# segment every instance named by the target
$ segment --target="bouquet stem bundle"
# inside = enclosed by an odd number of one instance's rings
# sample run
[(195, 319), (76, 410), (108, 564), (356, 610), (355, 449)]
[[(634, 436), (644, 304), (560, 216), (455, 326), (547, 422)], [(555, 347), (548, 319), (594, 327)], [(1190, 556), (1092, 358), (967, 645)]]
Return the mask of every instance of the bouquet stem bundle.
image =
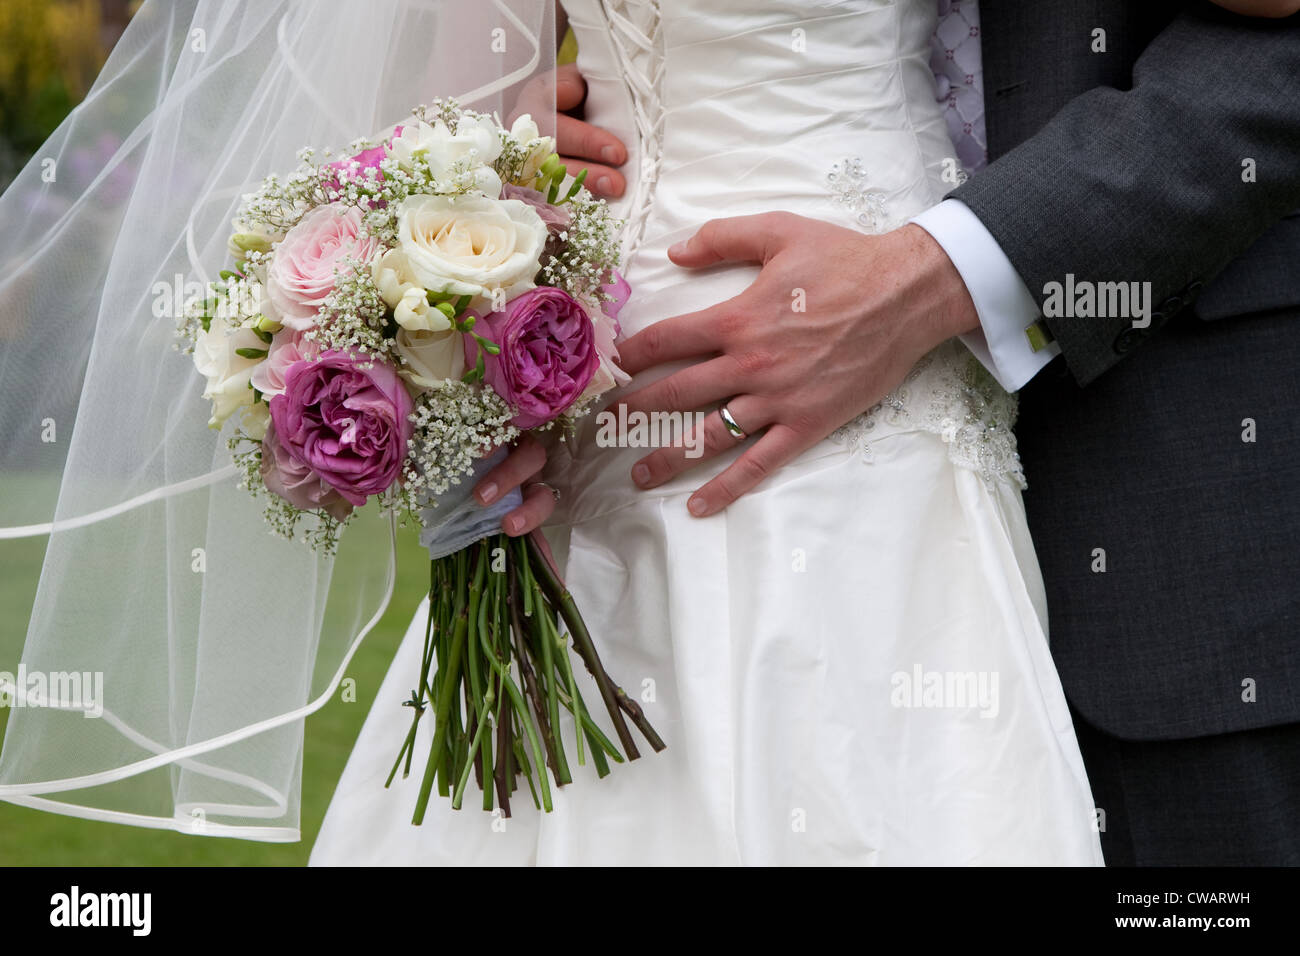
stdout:
[[(585, 766), (587, 750), (600, 778), (609, 773), (609, 762), (639, 757), (629, 720), (656, 752), (666, 747), (637, 704), (605, 671), (583, 619), (535, 533), (519, 539), (496, 533), (459, 552), (431, 561), (430, 606), (418, 683), (406, 705), (414, 709), (412, 724), (386, 783), (390, 785), (400, 766), (404, 777), (410, 774), (419, 723), (426, 709), (434, 710), (434, 732), (412, 823), (421, 824), (434, 788), (460, 810), (471, 774), (482, 793), (482, 809), (510, 815), (510, 799), (522, 774), (537, 806), (549, 812), (553, 808), (547, 769), (559, 787), (573, 780), (561, 732), (562, 710), (573, 717), (577, 763)], [(616, 746), (597, 725), (578, 687), (568, 639), (572, 636), (572, 648), (593, 678), (619, 741)]]

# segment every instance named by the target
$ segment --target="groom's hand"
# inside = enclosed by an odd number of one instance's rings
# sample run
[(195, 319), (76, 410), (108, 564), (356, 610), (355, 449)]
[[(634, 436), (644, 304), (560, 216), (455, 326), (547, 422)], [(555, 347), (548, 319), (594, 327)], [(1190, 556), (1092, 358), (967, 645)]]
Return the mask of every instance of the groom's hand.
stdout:
[[(692, 514), (703, 517), (723, 509), (783, 465), (880, 400), (897, 385), (920, 357), (947, 339), (979, 327), (977, 312), (960, 276), (940, 246), (921, 228), (912, 224), (876, 237), (787, 212), (708, 221), (693, 237), (669, 249), (669, 258), (680, 267), (699, 268), (726, 262), (759, 262), (763, 269), (751, 286), (737, 297), (704, 310), (662, 320), (619, 344), (621, 364), (631, 375), (665, 362), (696, 358), (702, 361), (619, 399), (630, 411), (689, 411), (723, 401), (738, 425), (757, 440), (729, 467), (694, 493), (687, 504)], [(704, 418), (703, 456), (687, 458), (685, 446), (661, 448), (638, 461), (631, 477), (641, 488), (652, 488), (737, 444), (716, 411)]]

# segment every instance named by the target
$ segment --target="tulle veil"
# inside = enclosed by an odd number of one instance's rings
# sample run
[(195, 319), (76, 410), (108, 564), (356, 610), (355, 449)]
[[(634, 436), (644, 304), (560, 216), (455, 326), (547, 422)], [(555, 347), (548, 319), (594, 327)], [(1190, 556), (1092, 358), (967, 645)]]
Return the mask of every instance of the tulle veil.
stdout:
[[(237, 486), (224, 435), (205, 427), (210, 411), (190, 358), (174, 349), (176, 314), (188, 294), (227, 265), (226, 243), (240, 198), (270, 172), (291, 172), (304, 145), (338, 147), (402, 122), (414, 105), (443, 95), (507, 119), (526, 81), (543, 82), (555, 63), (554, 13), (540, 0), (146, 0), (88, 94), (0, 198), (0, 542), (49, 534), (44, 564), (25, 636), (17, 621), (0, 622), (0, 699), (11, 708), (0, 761), (0, 800), (72, 815), (200, 834), (284, 842), (298, 839), (304, 717), (331, 698), (357, 645), (386, 609), (395, 577), (391, 519), (364, 513), (348, 528), (336, 558), (270, 535), (258, 504)], [(545, 131), (555, 120), (531, 110)]]

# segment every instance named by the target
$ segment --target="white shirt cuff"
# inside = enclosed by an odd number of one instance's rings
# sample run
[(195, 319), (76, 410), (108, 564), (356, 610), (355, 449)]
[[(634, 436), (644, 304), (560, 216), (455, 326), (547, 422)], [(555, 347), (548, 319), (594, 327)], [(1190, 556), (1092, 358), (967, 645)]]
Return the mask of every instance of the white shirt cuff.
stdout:
[(1060, 352), (1059, 344), (1053, 341), (1035, 353), (1025, 332), (1041, 316), (1037, 303), (998, 243), (975, 214), (960, 200), (946, 199), (910, 220), (927, 231), (945, 251), (961, 276), (973, 300), (981, 326), (979, 330), (959, 336), (961, 340), (1008, 392), (1017, 391)]

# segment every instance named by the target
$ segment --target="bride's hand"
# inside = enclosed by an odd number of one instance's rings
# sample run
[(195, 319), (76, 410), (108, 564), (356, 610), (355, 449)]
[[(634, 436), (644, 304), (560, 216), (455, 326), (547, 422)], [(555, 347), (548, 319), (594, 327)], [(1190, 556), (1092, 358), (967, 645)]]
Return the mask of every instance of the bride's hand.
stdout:
[[(723, 262), (762, 262), (762, 272), (744, 293), (710, 308), (662, 320), (620, 343), (620, 363), (630, 375), (666, 362), (695, 358), (701, 361), (620, 399), (630, 412), (689, 411), (723, 401), (738, 427), (757, 438), (730, 466), (690, 496), (689, 512), (700, 517), (720, 511), (795, 457), (882, 399), (924, 354), (950, 337), (978, 328), (978, 316), (961, 277), (940, 246), (921, 228), (911, 224), (883, 235), (869, 235), (785, 212), (709, 221), (691, 238), (668, 250), (673, 263), (695, 269)], [(703, 454), (688, 458), (685, 446), (659, 448), (633, 466), (632, 478), (641, 488), (653, 488), (737, 444), (718, 412), (705, 416)]]
[(511, 121), (526, 112), (538, 117), (549, 115), (553, 104), (556, 111), (556, 148), (561, 160), (572, 176), (584, 169), (588, 171), (585, 185), (596, 194), (610, 198), (622, 196), (627, 183), (616, 167), (623, 165), (628, 157), (626, 146), (612, 133), (585, 121), (581, 114), (587, 91), (586, 83), (575, 64), (566, 64), (556, 68), (554, 73), (527, 83), (510, 117)]
[(545, 466), (547, 458), (546, 450), (538, 440), (529, 434), (524, 434), (506, 458), (486, 474), (475, 487), (474, 496), (480, 504), (489, 505), (514, 489), (523, 486), (523, 504), (502, 517), (502, 530), (512, 536), (520, 536), (540, 527), (555, 509), (555, 498), (548, 486), (536, 483), (536, 478)]
[(565, 64), (556, 69), (556, 133), (557, 151), (570, 174), (575, 176), (583, 169), (589, 170), (584, 184), (595, 193), (607, 197), (622, 196), (626, 186), (624, 176), (615, 168), (627, 162), (627, 148), (614, 134), (586, 122), (580, 114), (587, 92), (585, 81), (575, 64)]

